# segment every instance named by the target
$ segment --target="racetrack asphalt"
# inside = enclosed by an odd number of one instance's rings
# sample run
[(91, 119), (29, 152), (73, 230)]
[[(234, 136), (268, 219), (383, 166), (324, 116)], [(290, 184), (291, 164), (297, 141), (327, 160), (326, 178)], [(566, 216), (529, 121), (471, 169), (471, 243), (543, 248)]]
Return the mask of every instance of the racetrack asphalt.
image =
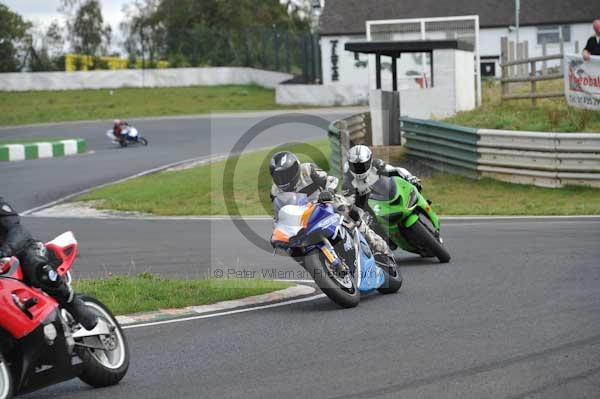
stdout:
[[(127, 330), (133, 356), (130, 372), (119, 386), (94, 390), (74, 380), (26, 396), (45, 398), (196, 398), (200, 397), (261, 398), (598, 398), (600, 391), (600, 217), (584, 219), (443, 220), (442, 232), (453, 259), (448, 265), (398, 252), (405, 283), (399, 294), (385, 296), (376, 294), (364, 298), (356, 309), (341, 310), (326, 298), (279, 307), (217, 317)], [(24, 222), (40, 239), (48, 240), (66, 230), (73, 230), (80, 243), (81, 254), (74, 270), (76, 277), (149, 271), (172, 277), (196, 277), (222, 270), (225, 278), (231, 271), (266, 273), (274, 269), (303, 277), (302, 270), (291, 260), (263, 252), (244, 239), (230, 221), (116, 220), (65, 219), (25, 217)], [(0, 166), (3, 184), (9, 171), (16, 173), (2, 188), (4, 196), (24, 201), (15, 205), (23, 210), (80, 189), (142, 170), (186, 158), (219, 153), (235, 140), (235, 134), (223, 134), (221, 144), (202, 149), (203, 122), (198, 120), (135, 123), (150, 136), (149, 148), (119, 150), (106, 145), (100, 124), (82, 124), (96, 141), (88, 142), (95, 154), (52, 160), (30, 161)], [(270, 234), (270, 221), (257, 220), (248, 222), (262, 237)], [(160, 130), (175, 127), (188, 131), (179, 142)], [(38, 175), (41, 186), (29, 185), (25, 179)], [(57, 178), (56, 171), (64, 172), (63, 179)], [(236, 122), (248, 127), (253, 121)], [(282, 134), (295, 135), (292, 128)]]
[[(150, 143), (148, 147), (132, 146), (122, 149), (109, 142), (104, 133), (113, 126), (111, 121), (95, 122), (84, 122), (8, 128), (0, 128), (0, 139), (11, 139), (21, 137), (64, 136), (71, 138), (79, 137), (87, 140), (88, 153), (75, 156), (29, 161), (0, 163), (0, 181), (1, 193), (21, 212), (39, 206), (76, 192), (108, 182), (120, 179), (151, 169), (172, 163), (194, 158), (208, 158), (215, 155), (229, 153), (237, 141), (256, 124), (274, 115), (289, 115), (289, 120), (297, 123), (287, 123), (267, 129), (248, 145), (249, 149), (263, 148), (290, 142), (302, 142), (326, 137), (326, 131), (302, 123), (303, 113), (254, 113), (249, 116), (235, 114), (129, 120)], [(329, 121), (347, 115), (344, 111), (328, 110), (309, 114)]]
[[(294, 398), (597, 398), (600, 391), (600, 246), (600, 219), (577, 221), (535, 220), (448, 222), (443, 225), (444, 236), (454, 258), (448, 265), (399, 253), (405, 282), (399, 294), (385, 296), (377, 294), (364, 298), (356, 309), (342, 310), (326, 299), (214, 318), (133, 329), (127, 332), (132, 348), (131, 372), (119, 386), (94, 391), (74, 380), (31, 395), (42, 398), (162, 398), (167, 397)], [(150, 269), (170, 275), (189, 275), (199, 271), (184, 259), (201, 257), (200, 247), (196, 256), (185, 238), (194, 233), (201, 239), (203, 222), (184, 222), (162, 231), (170, 240), (144, 233), (147, 240), (141, 251), (134, 251), (139, 263), (157, 261)], [(237, 256), (262, 269), (272, 258), (234, 240), (237, 244), (212, 248), (225, 263)], [(118, 252), (130, 253), (126, 242), (110, 241), (109, 245), (118, 245), (103, 256), (101, 248), (83, 248), (79, 269), (103, 260), (118, 259)], [(151, 249), (153, 243), (176, 249), (178, 238), (184, 238), (180, 248), (186, 252), (173, 262), (163, 261), (165, 247)], [(79, 237), (94, 234), (91, 222), (87, 228), (69, 220), (78, 226)], [(251, 222), (258, 231), (268, 232), (268, 222)], [(117, 221), (97, 223), (121, 231)], [(50, 222), (40, 218), (26, 221), (35, 224)], [(140, 232), (154, 231), (145, 224)], [(221, 222), (219, 229), (227, 230), (227, 222)], [(141, 245), (141, 236), (130, 248)]]

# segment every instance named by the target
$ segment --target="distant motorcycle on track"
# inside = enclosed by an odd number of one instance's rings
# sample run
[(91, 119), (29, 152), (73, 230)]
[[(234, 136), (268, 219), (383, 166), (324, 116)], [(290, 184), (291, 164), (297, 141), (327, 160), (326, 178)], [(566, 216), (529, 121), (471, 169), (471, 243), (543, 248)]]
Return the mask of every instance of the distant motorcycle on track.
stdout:
[(140, 135), (138, 131), (135, 127), (131, 126), (127, 126), (121, 130), (121, 139), (118, 138), (114, 133), (113, 129), (107, 130), (106, 134), (113, 144), (117, 144), (122, 147), (126, 147), (130, 145), (140, 144), (146, 146), (148, 145), (148, 140)]

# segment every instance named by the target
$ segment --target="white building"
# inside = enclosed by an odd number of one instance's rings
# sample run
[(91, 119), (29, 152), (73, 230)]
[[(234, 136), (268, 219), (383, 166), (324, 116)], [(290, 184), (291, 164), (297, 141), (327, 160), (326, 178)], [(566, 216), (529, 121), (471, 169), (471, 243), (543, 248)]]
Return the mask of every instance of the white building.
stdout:
[[(368, 56), (360, 56), (344, 50), (346, 41), (366, 40), (366, 21), (419, 18), (477, 15), (480, 23), (479, 41), (481, 73), (483, 77), (501, 75), (499, 66), (501, 37), (505, 36), (514, 42), (516, 37), (515, 24), (515, 0), (420, 0), (416, 1), (394, 0), (325, 0), (319, 23), (321, 39), (323, 85), (350, 86), (369, 86)], [(559, 53), (559, 30), (561, 28), (566, 52), (580, 52), (592, 33), (591, 21), (600, 15), (600, 3), (592, 0), (523, 0), (521, 4), (519, 42), (527, 41), (529, 57), (542, 56), (542, 43), (547, 42), (547, 54)], [(404, 57), (399, 64), (399, 76), (403, 76), (407, 86), (424, 83), (415, 76), (421, 72), (419, 54)], [(417, 40), (421, 37), (417, 34), (407, 39)], [(427, 39), (440, 39), (440, 37), (427, 37)], [(391, 77), (383, 76), (384, 82)]]

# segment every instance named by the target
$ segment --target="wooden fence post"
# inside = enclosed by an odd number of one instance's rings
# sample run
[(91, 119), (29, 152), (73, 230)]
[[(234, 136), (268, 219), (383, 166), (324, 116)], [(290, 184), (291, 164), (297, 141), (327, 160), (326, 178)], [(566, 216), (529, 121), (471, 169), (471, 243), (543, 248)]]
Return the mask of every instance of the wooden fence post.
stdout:
[(531, 82), (531, 89), (532, 96), (531, 98), (533, 107), (534, 106), (536, 106), (537, 102), (537, 98), (535, 97), (536, 93), (537, 86), (536, 77), (536, 63), (535, 61), (531, 61), (530, 66), (531, 64), (531, 70), (530, 75), (532, 79)]
[[(547, 46), (546, 42), (543, 42), (542, 47), (542, 55), (543, 57), (547, 56)], [(546, 75), (547, 73), (547, 62), (544, 60), (542, 64), (542, 75)]]
[[(502, 37), (501, 40), (501, 75), (502, 73), (501, 79), (505, 79), (508, 78), (508, 69), (505, 65), (508, 60), (508, 37)], [(508, 85), (502, 81), (501, 82), (502, 97), (508, 94)]]
[[(515, 60), (515, 46), (513, 41), (509, 41), (508, 45), (509, 49), (508, 54), (508, 61), (510, 62)], [(514, 76), (515, 74), (515, 66), (511, 66), (509, 69), (509, 74), (510, 76)]]
[(561, 57), (560, 62), (560, 73), (564, 73), (564, 53), (565, 55), (564, 48), (564, 41), (562, 35), (562, 30), (559, 30), (560, 34), (560, 53)]

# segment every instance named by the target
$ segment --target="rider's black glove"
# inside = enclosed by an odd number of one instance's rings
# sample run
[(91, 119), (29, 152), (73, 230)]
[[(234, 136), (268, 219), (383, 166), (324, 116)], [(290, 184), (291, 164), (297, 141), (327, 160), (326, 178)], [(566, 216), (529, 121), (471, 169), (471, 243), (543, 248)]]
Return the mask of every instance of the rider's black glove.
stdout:
[(421, 181), (418, 177), (414, 176), (408, 176), (406, 180), (417, 188), (417, 189), (420, 193), (422, 190), (422, 186)]
[(318, 202), (321, 203), (328, 202), (332, 202), (334, 197), (332, 192), (326, 190), (324, 191), (320, 192), (318, 198)]
[(9, 253), (3, 250), (0, 250), (0, 259), (5, 258), (7, 258), (11, 256)]
[(355, 205), (352, 205), (348, 213), (348, 215), (353, 221), (358, 222), (361, 220), (361, 212), (359, 208)]

